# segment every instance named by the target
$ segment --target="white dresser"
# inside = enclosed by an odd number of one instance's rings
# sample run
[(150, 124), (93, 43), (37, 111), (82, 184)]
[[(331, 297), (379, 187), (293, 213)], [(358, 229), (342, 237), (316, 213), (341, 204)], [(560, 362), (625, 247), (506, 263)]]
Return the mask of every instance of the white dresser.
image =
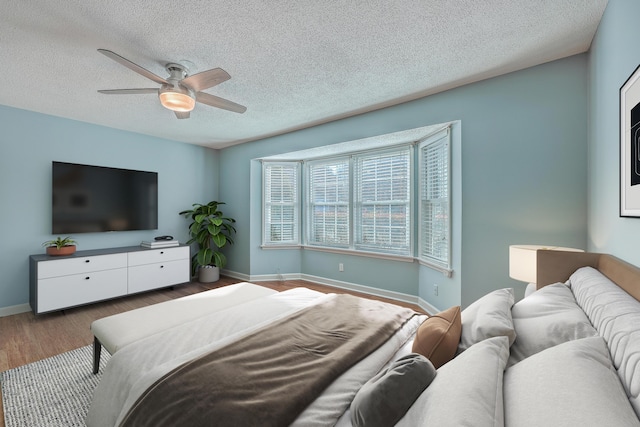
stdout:
[(137, 246), (97, 250), (79, 251), (70, 256), (59, 257), (44, 255), (30, 255), (30, 305), (35, 314), (39, 314), (170, 286), (190, 281), (190, 248), (184, 244), (176, 247), (149, 249)]

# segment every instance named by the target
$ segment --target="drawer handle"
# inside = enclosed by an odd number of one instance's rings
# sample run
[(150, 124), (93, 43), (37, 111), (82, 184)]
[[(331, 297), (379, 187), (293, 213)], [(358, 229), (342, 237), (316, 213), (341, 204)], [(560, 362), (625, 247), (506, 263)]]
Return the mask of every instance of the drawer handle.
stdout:
[(161, 250), (160, 254), (164, 254), (163, 250), (162, 252)]
[(87, 259), (86, 258), (85, 263), (89, 263), (90, 261), (91, 260)]
[(164, 268), (164, 265), (161, 265), (160, 268)]
[(90, 276), (88, 276), (84, 278), (86, 279), (84, 280), (89, 280), (90, 278)]

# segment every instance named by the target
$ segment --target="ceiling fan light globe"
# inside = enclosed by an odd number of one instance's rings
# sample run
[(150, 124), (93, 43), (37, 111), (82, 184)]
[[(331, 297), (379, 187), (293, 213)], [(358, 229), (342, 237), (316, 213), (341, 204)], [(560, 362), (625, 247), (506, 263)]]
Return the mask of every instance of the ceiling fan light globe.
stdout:
[(168, 109), (173, 111), (184, 112), (188, 112), (193, 110), (195, 106), (195, 99), (188, 94), (183, 94), (183, 93), (167, 91), (159, 94), (160, 101), (163, 106)]

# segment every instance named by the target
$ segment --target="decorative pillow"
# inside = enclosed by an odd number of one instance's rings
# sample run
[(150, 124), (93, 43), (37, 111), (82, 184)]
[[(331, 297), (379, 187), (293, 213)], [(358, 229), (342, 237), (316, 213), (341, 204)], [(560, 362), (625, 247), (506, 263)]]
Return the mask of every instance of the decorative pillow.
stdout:
[(570, 278), (571, 288), (577, 301), (594, 326), (607, 343), (615, 367), (636, 412), (640, 418), (640, 374), (639, 376), (640, 343), (640, 302), (619, 287), (597, 270), (590, 267), (584, 267), (576, 271)]
[(460, 306), (455, 306), (448, 309), (426, 319), (418, 329), (412, 348), (412, 352), (421, 354), (430, 360), (436, 369), (451, 360), (455, 355), (458, 344), (460, 340), (461, 330), (461, 323)]
[(504, 394), (505, 424), (511, 427), (568, 426), (640, 426), (640, 422), (636, 416), (611, 362), (607, 346), (601, 337), (592, 337), (567, 342), (540, 352), (507, 369), (504, 375)]
[(597, 335), (596, 331), (583, 311), (578, 305), (570, 289), (564, 283), (557, 283), (542, 288), (513, 306), (512, 315), (517, 337), (512, 347), (509, 365), (512, 365), (540, 351), (568, 341)]
[(473, 346), (440, 368), (434, 380), (415, 402), (396, 426), (412, 427), (419, 426), (454, 426), (499, 427), (504, 426), (503, 393), (503, 373), (509, 353), (509, 343), (507, 338), (503, 336), (487, 339)]
[(406, 412), (416, 399), (433, 380), (436, 375), (436, 370), (431, 362), (421, 354), (413, 353), (403, 357), (392, 363), (388, 369), (382, 371), (370, 380), (359, 390), (351, 404), (351, 422), (354, 427), (384, 427), (394, 425)]
[(489, 338), (499, 336), (504, 336), (508, 337), (510, 346), (514, 341), (516, 336), (511, 315), (511, 309), (514, 303), (514, 292), (512, 288), (504, 288), (492, 292), (480, 298), (464, 309), (461, 315), (462, 326), (461, 339), (458, 348), (458, 353), (462, 352), (474, 344)]

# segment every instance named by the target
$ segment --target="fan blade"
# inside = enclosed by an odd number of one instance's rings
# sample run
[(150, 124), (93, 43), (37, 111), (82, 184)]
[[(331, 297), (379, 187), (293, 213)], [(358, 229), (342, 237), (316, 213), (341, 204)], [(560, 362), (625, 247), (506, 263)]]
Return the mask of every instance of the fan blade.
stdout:
[(136, 89), (124, 89), (102, 90), (98, 90), (99, 93), (108, 94), (142, 94), (153, 93), (158, 94), (158, 88), (138, 88)]
[(219, 84), (231, 78), (227, 72), (220, 68), (215, 68), (192, 75), (186, 78), (181, 81), (182, 84), (190, 87), (195, 92), (210, 88)]
[(190, 116), (190, 112), (182, 112), (174, 111), (175, 114), (178, 119), (188, 119)]
[(98, 49), (98, 53), (99, 52), (139, 74), (157, 83), (162, 84), (167, 84), (167, 82), (164, 78), (160, 77), (155, 74), (136, 64), (111, 51), (104, 49)]
[(243, 113), (246, 111), (246, 107), (228, 100), (207, 93), (201, 92), (196, 92), (196, 101), (215, 107), (239, 113)]

